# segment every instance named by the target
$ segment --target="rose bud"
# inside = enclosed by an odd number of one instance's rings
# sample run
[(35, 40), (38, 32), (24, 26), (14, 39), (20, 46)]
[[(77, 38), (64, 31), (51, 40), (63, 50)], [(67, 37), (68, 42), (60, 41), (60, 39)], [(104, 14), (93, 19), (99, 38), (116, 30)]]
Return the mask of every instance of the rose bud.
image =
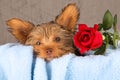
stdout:
[(103, 29), (106, 30), (110, 29), (112, 27), (113, 23), (113, 17), (109, 10), (108, 9), (104, 15), (103, 20)]

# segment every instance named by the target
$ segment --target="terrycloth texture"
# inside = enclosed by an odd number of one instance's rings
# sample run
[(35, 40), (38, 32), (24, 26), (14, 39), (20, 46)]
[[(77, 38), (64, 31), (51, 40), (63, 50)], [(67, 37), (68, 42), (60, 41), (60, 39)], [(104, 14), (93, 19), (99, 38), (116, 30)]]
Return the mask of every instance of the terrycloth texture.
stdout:
[(33, 51), (32, 47), (28, 46), (24, 46), (19, 44), (8, 44), (0, 46), (0, 80), (120, 80), (120, 49), (114, 50), (108, 49), (106, 53), (106, 56), (96, 55), (98, 56), (93, 55), (82, 57), (78, 57), (73, 54), (70, 53), (59, 58), (53, 60), (49, 62), (45, 62), (43, 59), (39, 58), (33, 58)]
[(34, 73), (33, 77), (34, 75), (34, 80), (65, 80), (66, 74), (66, 70), (67, 72), (69, 62), (71, 59), (72, 58), (76, 55), (70, 54), (66, 55), (64, 55), (64, 56), (57, 59), (51, 60), (53, 61), (47, 62), (45, 64), (45, 61), (39, 58), (36, 59), (35, 68)]
[(4, 44), (6, 45), (1, 45), (0, 48), (0, 80), (31, 80), (31, 75), (32, 59), (32, 54), (33, 50), (32, 52), (32, 47), (28, 46), (30, 47), (23, 46), (19, 44)]
[(64, 55), (64, 56), (57, 59), (55, 59), (51, 61), (47, 64), (47, 68), (48, 74), (49, 79), (47, 80), (65, 80), (66, 74), (68, 73), (66, 73), (69, 66), (68, 67), (69, 63), (74, 56), (75, 58), (75, 55), (69, 53), (68, 55)]
[(35, 65), (33, 77), (34, 77), (33, 80), (48, 80), (46, 68), (46, 63), (43, 59), (37, 58), (35, 64), (33, 65)]
[(120, 49), (114, 50), (112, 50), (108, 49), (106, 53), (108, 55), (104, 56), (99, 55), (97, 56), (93, 55), (84, 57), (76, 57), (72, 59), (69, 65), (69, 70), (68, 68), (67, 73), (66, 80), (120, 80)]

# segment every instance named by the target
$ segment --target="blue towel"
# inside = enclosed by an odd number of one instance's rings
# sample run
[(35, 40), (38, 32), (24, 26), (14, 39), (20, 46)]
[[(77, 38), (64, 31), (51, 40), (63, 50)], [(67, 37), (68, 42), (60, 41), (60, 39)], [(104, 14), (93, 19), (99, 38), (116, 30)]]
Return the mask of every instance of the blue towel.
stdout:
[(48, 80), (47, 71), (46, 67), (46, 63), (43, 59), (39, 58), (37, 58), (36, 61), (34, 71), (32, 77), (33, 75), (33, 80)]
[(72, 59), (69, 65), (69, 69), (66, 71), (68, 71), (67, 73), (66, 80), (120, 80), (120, 49), (115, 50), (107, 49), (106, 55), (105, 56), (99, 55), (93, 55), (82, 57), (76, 57)]
[(32, 60), (33, 55), (32, 52), (32, 47), (25, 46), (18, 44), (4, 44), (6, 45), (1, 45), (0, 48), (0, 80), (31, 80), (31, 76)]
[(0, 80), (120, 80), (120, 49), (115, 50), (107, 49), (106, 55), (105, 56), (101, 55), (93, 55), (82, 57), (75, 56), (74, 54), (70, 53), (67, 54), (59, 58), (54, 59), (49, 62), (47, 62), (42, 59), (37, 57), (35, 58), (33, 55), (33, 48), (30, 46), (24, 46), (20, 44), (16, 44), (10, 43), (9, 44), (1, 45), (0, 48)]

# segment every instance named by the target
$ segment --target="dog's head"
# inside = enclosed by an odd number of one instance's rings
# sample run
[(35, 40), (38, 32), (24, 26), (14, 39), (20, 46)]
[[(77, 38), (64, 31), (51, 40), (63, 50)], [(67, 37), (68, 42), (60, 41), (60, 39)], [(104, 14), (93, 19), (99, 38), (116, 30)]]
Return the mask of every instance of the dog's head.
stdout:
[(56, 17), (55, 21), (38, 25), (35, 25), (29, 22), (21, 20), (17, 18), (14, 18), (7, 21), (7, 25), (9, 26), (9, 30), (16, 38), (19, 42), (26, 45), (30, 45), (34, 47), (34, 50), (35, 52), (38, 56), (47, 60), (49, 60), (53, 58), (59, 57), (69, 52), (74, 52), (73, 41), (73, 37), (75, 30), (75, 26), (79, 16), (79, 12), (78, 9), (75, 4), (68, 4), (63, 10), (61, 14)]

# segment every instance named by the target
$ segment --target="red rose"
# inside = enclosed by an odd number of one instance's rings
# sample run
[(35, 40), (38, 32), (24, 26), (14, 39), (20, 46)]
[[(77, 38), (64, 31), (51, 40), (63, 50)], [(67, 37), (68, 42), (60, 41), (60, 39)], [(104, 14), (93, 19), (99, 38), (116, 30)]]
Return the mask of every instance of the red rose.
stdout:
[(94, 28), (88, 27), (86, 26), (88, 25), (83, 24), (79, 24), (78, 32), (75, 34), (74, 39), (74, 43), (78, 49), (79, 47), (80, 49), (81, 54), (85, 54), (83, 53), (86, 52), (86, 51), (98, 48), (102, 45), (103, 40), (102, 39), (102, 35), (98, 30), (97, 32), (98, 28), (98, 25), (96, 24), (95, 23)]

